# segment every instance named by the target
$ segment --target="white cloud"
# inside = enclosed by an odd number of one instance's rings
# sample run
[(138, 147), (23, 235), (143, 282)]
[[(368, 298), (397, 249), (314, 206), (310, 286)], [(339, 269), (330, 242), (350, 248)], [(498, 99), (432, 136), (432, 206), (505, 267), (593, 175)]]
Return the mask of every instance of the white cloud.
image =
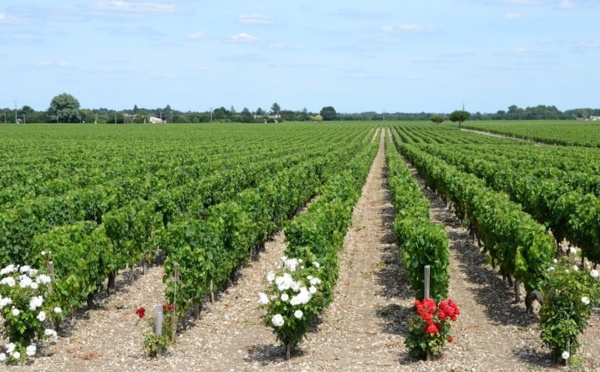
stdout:
[(238, 20), (240, 24), (257, 25), (275, 25), (281, 23), (279, 20), (260, 15), (255, 14), (253, 15), (246, 15), (240, 16)]
[(154, 14), (159, 13), (164, 14), (175, 13), (176, 9), (175, 5), (166, 3), (152, 2), (137, 2), (129, 1), (114, 0), (110, 1), (99, 1), (93, 6), (96, 10), (123, 14), (135, 16), (141, 16), (152, 13)]
[(370, 12), (348, 8), (338, 10), (338, 11), (330, 15), (334, 16), (353, 19), (375, 19), (390, 18), (392, 14), (381, 12)]
[(10, 25), (23, 24), (30, 23), (26, 19), (13, 16), (0, 12), (0, 24), (8, 24)]
[(576, 7), (575, 3), (569, 0), (562, 0), (560, 4), (560, 8), (567, 9), (572, 9)]
[(599, 40), (589, 39), (583, 39), (585, 40), (581, 40), (577, 45), (578, 47), (583, 48), (599, 48), (600, 46), (600, 42)]
[(539, 0), (497, 0), (497, 2), (501, 3), (517, 5), (538, 5), (543, 3), (543, 1)]
[(258, 38), (254, 36), (250, 35), (246, 33), (241, 33), (231, 36), (230, 39), (231, 41), (241, 43), (245, 43), (252, 42), (258, 40)]
[(202, 32), (192, 32), (187, 35), (188, 38), (194, 40), (199, 40), (204, 38), (205, 34)]
[(438, 30), (435, 27), (426, 25), (404, 24), (397, 26), (385, 26), (380, 29), (385, 33), (406, 32), (433, 32)]
[(511, 20), (518, 19), (523, 17), (523, 14), (521, 13), (506, 13), (503, 17), (509, 20)]
[(39, 62), (35, 62), (31, 63), (31, 65), (39, 67), (43, 67), (62, 68), (67, 68), (72, 67), (71, 63), (64, 61), (37, 61)]

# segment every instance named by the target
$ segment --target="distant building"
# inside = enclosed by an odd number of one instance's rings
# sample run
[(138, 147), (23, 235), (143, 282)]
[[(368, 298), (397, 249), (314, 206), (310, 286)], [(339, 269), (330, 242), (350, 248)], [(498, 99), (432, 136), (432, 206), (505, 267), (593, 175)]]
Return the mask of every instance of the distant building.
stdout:
[(262, 119), (266, 121), (265, 122), (269, 120), (273, 120), (276, 124), (277, 123), (281, 120), (281, 116), (280, 114), (277, 114), (273, 115), (253, 115), (254, 120), (258, 120)]
[(589, 117), (590, 118), (586, 120), (590, 121), (600, 121), (600, 116), (596, 116), (592, 115)]
[(161, 119), (161, 118), (150, 116), (149, 118), (149, 122), (152, 123), (166, 123), (166, 120)]

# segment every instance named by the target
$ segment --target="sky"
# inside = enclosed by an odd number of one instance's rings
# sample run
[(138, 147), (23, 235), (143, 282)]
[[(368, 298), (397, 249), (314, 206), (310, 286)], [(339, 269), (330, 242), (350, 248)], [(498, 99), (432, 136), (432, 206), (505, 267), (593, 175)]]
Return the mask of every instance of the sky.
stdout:
[(470, 112), (490, 113), (516, 106), (555, 105), (560, 111), (585, 107), (600, 108), (600, 0), (389, 0), (371, 1), (311, 0), (301, 1), (225, 0), (213, 1), (169, 0), (77, 1), (3, 0), (0, 5), (0, 108), (28, 105), (36, 110), (46, 110), (54, 96), (67, 92), (79, 100), (82, 108), (131, 109), (135, 106), (154, 109), (168, 106), (180, 111), (206, 111), (218, 107), (267, 111), (276, 101), (282, 109), (318, 112), (323, 106), (332, 106), (339, 112), (420, 112), (447, 113), (463, 107)]

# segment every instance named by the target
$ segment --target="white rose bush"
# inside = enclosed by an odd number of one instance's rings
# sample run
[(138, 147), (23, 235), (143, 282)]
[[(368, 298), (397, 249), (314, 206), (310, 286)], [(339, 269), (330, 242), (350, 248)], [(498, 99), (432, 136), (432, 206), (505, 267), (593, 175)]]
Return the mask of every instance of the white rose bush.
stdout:
[(55, 330), (46, 327), (52, 320), (61, 318), (62, 310), (58, 307), (53, 306), (46, 300), (51, 279), (48, 275), (41, 273), (29, 266), (8, 265), (0, 271), (0, 311), (3, 321), (2, 334), (10, 341), (5, 345), (0, 347), (0, 362), (7, 363), (16, 363), (23, 360), (27, 357), (34, 357), (37, 351), (39, 343), (45, 340), (51, 340), (56, 341), (57, 335)]
[(291, 351), (295, 350), (310, 329), (315, 315), (319, 314), (322, 308), (322, 282), (319, 278), (320, 266), (317, 262), (306, 264), (300, 259), (283, 257), (281, 267), (275, 272), (270, 272), (267, 276), (269, 287), (267, 293), (259, 293), (259, 305), (266, 310), (263, 320), (266, 325), (273, 328), (273, 332), (286, 349), (286, 359), (290, 358)]
[(578, 335), (584, 332), (588, 325), (593, 307), (600, 301), (600, 284), (598, 271), (589, 265), (579, 266), (574, 263), (581, 260), (574, 248), (569, 248), (569, 255), (554, 261), (552, 265), (547, 268), (547, 277), (543, 292), (543, 302), (540, 312), (540, 324), (542, 341), (549, 347), (555, 361), (566, 365), (577, 364), (573, 359), (580, 345)]

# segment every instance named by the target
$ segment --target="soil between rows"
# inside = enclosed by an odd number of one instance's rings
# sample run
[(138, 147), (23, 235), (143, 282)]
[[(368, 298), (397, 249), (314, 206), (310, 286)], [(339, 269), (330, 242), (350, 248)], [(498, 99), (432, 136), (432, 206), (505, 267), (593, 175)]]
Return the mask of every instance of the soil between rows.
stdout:
[[(116, 371), (141, 370), (164, 371), (246, 371), (250, 370), (363, 371), (496, 371), (565, 370), (551, 364), (539, 338), (536, 316), (525, 314), (524, 304), (513, 304), (513, 295), (497, 274), (489, 267), (458, 221), (444, 206), (440, 199), (427, 189), (422, 190), (430, 198), (432, 219), (445, 225), (449, 235), (451, 254), (450, 296), (461, 306), (461, 317), (454, 327), (455, 342), (447, 346), (443, 359), (433, 362), (419, 362), (411, 359), (404, 345), (407, 318), (413, 313), (413, 295), (408, 286), (398, 248), (395, 244), (392, 226), (394, 213), (387, 187), (383, 135), (382, 131), (380, 148), (353, 214), (351, 227), (346, 235), (339, 262), (340, 274), (333, 302), (301, 346), (301, 351), (288, 362), (270, 329), (261, 324), (257, 293), (266, 289), (265, 275), (276, 267), (285, 249), (283, 233), (276, 234), (257, 258), (240, 270), (236, 283), (220, 294), (215, 303), (205, 305), (198, 321), (190, 320), (189, 329), (177, 336), (177, 342), (164, 357), (154, 360), (143, 357), (141, 350), (146, 324), (138, 323), (134, 310), (141, 306), (151, 310), (163, 300), (162, 267), (157, 266), (141, 277), (139, 268), (134, 269), (136, 279), (130, 284), (121, 276), (117, 293), (100, 301), (99, 308), (88, 311), (66, 325), (57, 344), (44, 348), (43, 354), (25, 365), (6, 369), (36, 371)], [(583, 356), (588, 370), (600, 369), (599, 355), (593, 354), (599, 338), (596, 313), (589, 329), (584, 336)]]

